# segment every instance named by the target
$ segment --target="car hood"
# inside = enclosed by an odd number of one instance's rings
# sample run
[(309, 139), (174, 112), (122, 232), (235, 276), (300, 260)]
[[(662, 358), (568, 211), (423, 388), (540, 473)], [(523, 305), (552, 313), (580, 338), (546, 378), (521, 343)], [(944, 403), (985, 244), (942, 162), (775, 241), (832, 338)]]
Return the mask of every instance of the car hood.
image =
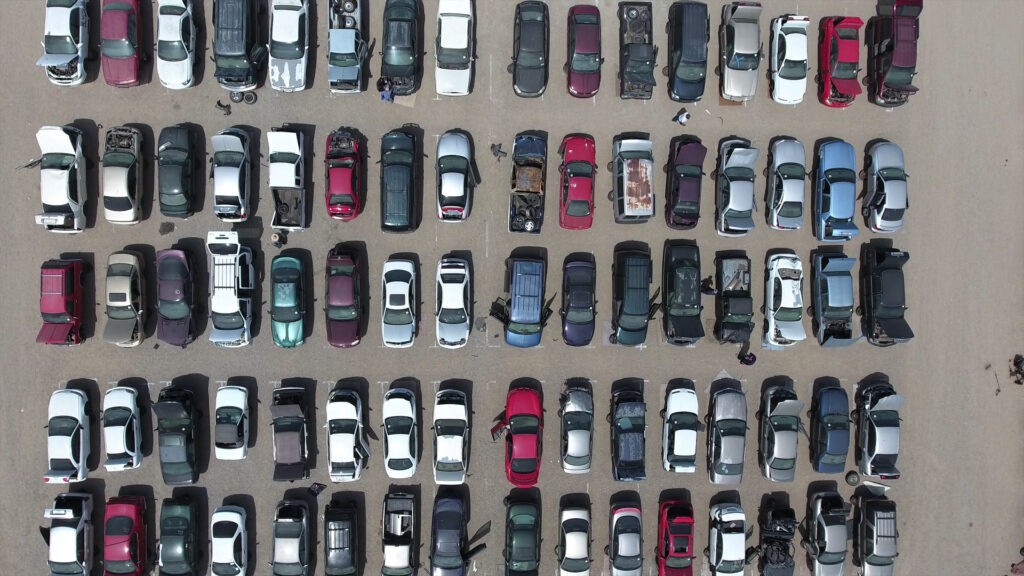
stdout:
[(38, 333), (36, 340), (37, 343), (54, 344), (63, 344), (67, 342), (70, 333), (73, 327), (73, 323), (44, 323)]
[(570, 71), (568, 79), (569, 90), (572, 95), (579, 97), (589, 97), (595, 94), (599, 88), (601, 77), (600, 72), (583, 73)]
[(668, 332), (667, 336), (671, 339), (699, 339), (703, 337), (705, 333), (699, 314), (692, 316), (666, 316), (668, 323)]
[(806, 78), (798, 79), (786, 79), (778, 76), (774, 81), (774, 96), (780, 103), (787, 104), (794, 104), (799, 103), (803, 100), (803, 96), (806, 89)]
[(303, 343), (303, 322), (299, 320), (292, 322), (280, 322), (272, 321), (272, 329), (274, 341), (283, 347), (293, 347)]
[(157, 334), (158, 339), (168, 344), (179, 346), (183, 346), (191, 341), (190, 332), (190, 317), (180, 320), (171, 320), (158, 315)]
[(271, 58), (269, 65), (269, 77), (272, 88), (280, 90), (297, 90), (305, 87), (306, 64), (306, 60), (305, 57), (293, 60), (286, 60)]
[(776, 321), (774, 325), (783, 338), (793, 341), (798, 341), (806, 339), (806, 335), (802, 321)]
[(158, 75), (162, 84), (170, 88), (181, 88), (191, 85), (192, 81), (192, 64), (189, 59), (178, 61), (168, 61), (157, 58), (156, 63)]
[(359, 324), (359, 320), (327, 320), (327, 333), (329, 342), (334, 346), (339, 347), (348, 347), (353, 346), (359, 342), (359, 337), (358, 332)]
[(813, 572), (814, 576), (844, 576), (845, 563), (827, 564), (822, 564), (815, 561), (813, 564), (814, 568)]
[(876, 322), (885, 332), (891, 338), (897, 340), (908, 340), (913, 338), (914, 334), (909, 324), (904, 318), (892, 319), (875, 318)]
[(385, 342), (411, 346), (414, 333), (413, 324), (398, 325), (382, 324), (382, 337)]
[(513, 82), (520, 95), (537, 96), (541, 95), (545, 91), (546, 83), (546, 76), (544, 67), (532, 68), (528, 68), (517, 66), (514, 69), (514, 75)]
[(103, 76), (107, 83), (112, 84), (132, 84), (138, 82), (139, 59), (137, 55), (132, 57), (122, 58), (113, 58), (105, 57), (101, 58)]
[(862, 90), (860, 85), (856, 79), (843, 79), (832, 77), (832, 83), (840, 93), (850, 96), (855, 96), (861, 94)]
[(595, 330), (595, 322), (583, 323), (573, 323), (567, 321), (563, 323), (563, 337), (567, 344), (574, 346), (584, 346), (588, 344), (592, 341)]
[(54, 66), (63, 66), (67, 64), (78, 57), (78, 52), (70, 54), (44, 54), (36, 63), (37, 66), (47, 67)]
[(436, 336), (437, 340), (444, 344), (453, 345), (466, 340), (470, 330), (470, 326), (468, 321), (460, 324), (453, 324), (437, 323)]
[[(685, 81), (677, 76), (673, 76), (672, 85), (672, 94), (681, 101), (697, 101), (702, 98), (705, 88), (705, 79), (694, 81)], [(677, 569), (672, 569), (666, 568), (666, 570), (676, 570), (673, 572), (667, 572), (671, 574), (680, 573)]]
[(103, 338), (105, 342), (122, 345), (132, 342), (138, 323), (138, 318), (130, 319), (108, 319), (103, 334)]
[(886, 565), (881, 565), (883, 566), (869, 564), (865, 562), (862, 567), (862, 576), (894, 576), (894, 564)]
[(541, 342), (542, 336), (541, 332), (530, 334), (518, 334), (505, 330), (505, 342), (510, 345), (516, 347), (523, 348), (536, 346)]
[(752, 70), (735, 70), (724, 66), (722, 79), (723, 85), (723, 93), (729, 97), (748, 99), (754, 97), (756, 90), (759, 72), (759, 68)]
[(437, 94), (448, 95), (465, 95), (469, 93), (469, 89), (472, 77), (472, 67), (464, 69), (449, 69), (435, 68), (435, 86)]

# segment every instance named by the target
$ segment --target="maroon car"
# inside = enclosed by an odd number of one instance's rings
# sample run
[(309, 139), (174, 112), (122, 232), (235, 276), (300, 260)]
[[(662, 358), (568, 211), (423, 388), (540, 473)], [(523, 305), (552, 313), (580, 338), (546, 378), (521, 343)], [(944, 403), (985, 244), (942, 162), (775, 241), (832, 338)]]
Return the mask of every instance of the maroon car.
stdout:
[(108, 499), (105, 507), (103, 557), (104, 576), (124, 575), (131, 576), (140, 576), (147, 571), (147, 540), (145, 520), (146, 502), (142, 496), (121, 496)]
[(864, 23), (860, 18), (839, 16), (822, 18), (819, 48), (819, 100), (828, 107), (840, 108), (849, 106), (862, 91), (857, 78), (859, 69), (859, 30)]
[(703, 164), (707, 150), (698, 137), (684, 136), (673, 140), (670, 152), (671, 164), (667, 180), (666, 205), (665, 213), (667, 225), (674, 229), (692, 229), (697, 225), (700, 214), (700, 192), (703, 174)]
[(195, 336), (194, 305), (194, 280), (192, 276), (192, 267), (188, 256), (183, 250), (167, 249), (156, 252), (157, 288), (157, 339), (171, 345), (183, 347), (192, 342)]
[(140, 85), (139, 67), (140, 57), (138, 37), (141, 24), (139, 0), (104, 0), (102, 5), (101, 24), (101, 62), (103, 74), (106, 84), (117, 87), (128, 87)]
[(355, 136), (346, 130), (339, 129), (332, 132), (327, 139), (325, 157), (326, 209), (330, 218), (343, 221), (349, 221), (357, 217), (360, 211), (359, 191), (361, 172), (359, 141)]
[(335, 347), (348, 348), (357, 345), (360, 340), (360, 326), (363, 307), (360, 297), (360, 283), (359, 268), (356, 256), (335, 248), (329, 252), (326, 262), (326, 283), (325, 306), (327, 336), (330, 344)]
[(659, 507), (658, 540), (657, 556), (658, 566), (658, 576), (692, 576), (694, 522), (692, 507), (688, 502), (681, 500), (669, 500), (661, 503)]
[(870, 87), (869, 97), (874, 103), (887, 108), (902, 106), (919, 90), (911, 83), (916, 74), (917, 44), (919, 33), (918, 18), (922, 9), (923, 0), (895, 0), (892, 14), (873, 18), (869, 22), (865, 31), (868, 54), (868, 76)]
[(40, 308), (43, 324), (37, 336), (36, 343), (60, 345), (76, 345), (82, 342), (81, 332), (84, 308), (82, 283), (83, 265), (82, 260), (50, 260), (43, 263), (41, 269)]
[(596, 6), (586, 5), (577, 5), (570, 8), (568, 15), (568, 43), (566, 68), (568, 91), (570, 95), (581, 98), (593, 97), (598, 91), (601, 78), (600, 68), (602, 63), (600, 13)]

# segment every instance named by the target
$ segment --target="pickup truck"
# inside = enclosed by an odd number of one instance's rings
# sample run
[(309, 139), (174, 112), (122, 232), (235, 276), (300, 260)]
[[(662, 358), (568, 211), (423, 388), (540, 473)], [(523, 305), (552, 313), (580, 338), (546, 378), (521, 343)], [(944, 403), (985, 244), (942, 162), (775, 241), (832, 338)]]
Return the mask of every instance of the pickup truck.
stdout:
[(653, 174), (654, 170), (652, 141), (646, 138), (633, 138), (622, 135), (613, 139), (613, 188), (610, 197), (613, 202), (614, 221), (618, 223), (642, 223), (653, 217), (655, 197), (653, 189)]
[(305, 397), (304, 389), (300, 387), (284, 387), (273, 390), (271, 410), (272, 420), (274, 469), (273, 481), (292, 481), (309, 478), (306, 414), (304, 407)]
[(382, 533), (383, 561), (382, 574), (398, 576), (412, 576), (416, 568), (414, 554), (419, 551), (416, 547), (415, 529), (416, 525), (415, 510), (415, 498), (413, 494), (396, 492), (387, 494), (385, 498), (382, 519)]
[(364, 3), (360, 0), (329, 0), (329, 9), (328, 66), (327, 70), (330, 89), (331, 93), (357, 93), (363, 91), (363, 70), (367, 53), (367, 46), (363, 36), (362, 13)]
[(620, 99), (651, 99), (656, 82), (654, 72), (658, 50), (653, 41), (652, 4), (648, 2), (623, 2), (619, 4), (620, 40), (620, 66), (619, 70), (620, 90)]
[(229, 348), (247, 346), (250, 342), (250, 326), (252, 315), (252, 294), (255, 288), (256, 280), (251, 249), (240, 244), (237, 232), (209, 232), (207, 238), (207, 250), (211, 257), (210, 274), (210, 316), (213, 326), (209, 339), (215, 345)]
[(922, 8), (923, 0), (898, 0), (893, 2), (892, 13), (878, 16), (869, 20), (865, 33), (868, 50), (867, 64), (868, 68), (867, 78), (870, 86), (870, 99), (877, 105), (888, 108), (897, 107), (906, 103), (919, 90), (912, 83), (914, 77), (917, 73), (917, 45), (919, 34), (919, 24), (918, 19)]
[(539, 233), (542, 227), (544, 212), (544, 191), (546, 175), (546, 141), (541, 137), (533, 134), (521, 133), (514, 140), (512, 155), (512, 167), (509, 202), (508, 228), (510, 232)]
[(306, 228), (306, 216), (304, 175), (303, 134), (295, 131), (274, 129), (267, 133), (268, 145), (269, 183), (275, 206), (275, 210), (271, 224), (272, 228), (289, 231), (297, 231)]
[(718, 296), (717, 302), (716, 336), (721, 343), (741, 343), (749, 341), (754, 326), (753, 319), (753, 303), (751, 295), (750, 259), (742, 254), (720, 256), (716, 258)]
[(860, 282), (863, 331), (869, 343), (883, 347), (907, 342), (915, 336), (905, 317), (906, 297), (903, 267), (910, 258), (910, 253), (893, 248), (865, 244), (862, 249)]
[(36, 340), (37, 343), (61, 345), (77, 345), (83, 341), (81, 331), (84, 313), (83, 292), (83, 262), (79, 260), (49, 260), (43, 263), (40, 273), (40, 312), (43, 323)]
[(851, 272), (857, 261), (841, 253), (818, 253), (813, 256), (812, 267), (812, 313), (814, 329), (820, 345), (824, 347), (834, 347), (852, 344), (860, 338), (853, 335), (853, 305), (854, 281)]

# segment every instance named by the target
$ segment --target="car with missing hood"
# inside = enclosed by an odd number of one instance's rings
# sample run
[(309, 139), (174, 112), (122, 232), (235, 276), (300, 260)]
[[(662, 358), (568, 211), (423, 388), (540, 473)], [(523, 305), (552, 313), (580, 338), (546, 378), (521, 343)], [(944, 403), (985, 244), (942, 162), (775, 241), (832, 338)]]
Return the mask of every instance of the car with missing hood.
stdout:
[(439, 261), (436, 273), (435, 337), (438, 345), (443, 348), (455, 349), (465, 346), (470, 335), (471, 324), (470, 309), (472, 301), (470, 270), (468, 260), (452, 257), (445, 257)]
[(109, 255), (107, 263), (105, 301), (105, 313), (107, 320), (103, 335), (104, 341), (120, 347), (136, 347), (145, 339), (144, 325), (147, 306), (145, 297), (142, 259), (139, 254), (129, 251), (121, 251)]
[(560, 180), (559, 193), (559, 224), (563, 229), (575, 230), (590, 229), (593, 223), (594, 205), (594, 189), (597, 170), (595, 157), (596, 150), (593, 138), (588, 135), (568, 135), (562, 141), (558, 150), (562, 157), (562, 161), (559, 167)]
[(147, 528), (145, 518), (147, 505), (145, 498), (138, 496), (117, 496), (107, 500), (104, 511), (103, 575), (108, 576), (122, 575), (129, 576), (142, 576), (148, 569), (148, 555)]
[(768, 257), (766, 268), (764, 342), (770, 346), (781, 347), (790, 346), (807, 338), (803, 323), (803, 308), (802, 291), (803, 269), (802, 261), (796, 254), (787, 252), (774, 254)]
[(694, 521), (692, 505), (684, 500), (667, 500), (660, 503), (659, 507), (657, 560), (658, 564), (658, 576), (693, 576), (693, 555)]
[(196, 28), (193, 19), (192, 0), (157, 0), (157, 17), (156, 68), (160, 82), (165, 88), (177, 90), (191, 87), (194, 82), (193, 68), (195, 55)]
[(890, 246), (881, 246), (868, 243), (863, 245), (861, 253), (860, 294), (860, 306), (863, 310), (862, 321), (863, 333), (870, 344), (884, 347), (907, 342), (914, 338), (914, 333), (905, 317), (906, 307), (906, 289), (903, 269), (910, 258), (909, 253)]
[(142, 440), (139, 409), (137, 399), (138, 393), (134, 388), (120, 386), (109, 389), (104, 395), (102, 409), (102, 422), (105, 457), (103, 465), (108, 472), (138, 468), (142, 464), (143, 456), (141, 449)]
[(805, 152), (803, 144), (798, 139), (787, 137), (779, 137), (772, 142), (768, 172), (768, 190), (766, 204), (766, 217), (769, 227), (778, 230), (799, 230), (803, 223), (806, 170), (805, 165)]
[(43, 56), (36, 62), (37, 66), (43, 67), (50, 82), (59, 86), (72, 86), (82, 84), (86, 78), (86, 62), (89, 57), (90, 35), (89, 29), (88, 0), (46, 0), (43, 41)]
[(700, 423), (698, 413), (698, 400), (696, 392), (690, 388), (675, 388), (667, 394), (663, 413), (662, 460), (663, 467), (666, 471), (691, 473), (696, 471), (697, 439), (700, 429)]
[(559, 539), (555, 551), (557, 558), (559, 569), (557, 576), (591, 576), (591, 559), (590, 555), (591, 535), (591, 521), (589, 509), (584, 507), (565, 507), (560, 510), (559, 521)]
[(707, 450), (709, 478), (712, 484), (737, 485), (741, 483), (743, 471), (747, 417), (746, 399), (737, 380), (726, 380), (722, 383), (726, 385), (711, 394), (711, 408), (708, 414)]
[(512, 62), (510, 66), (513, 89), (516, 95), (522, 97), (539, 97), (545, 92), (548, 76), (549, 30), (548, 8), (545, 3), (535, 0), (527, 0), (516, 4), (513, 35), (514, 39)]
[(272, 576), (307, 576), (310, 558), (309, 511), (307, 503), (300, 500), (283, 500), (277, 506), (274, 517), (272, 530), (273, 534), (270, 566)]
[(307, 0), (270, 0), (270, 42), (268, 47), (269, 55), (269, 81), (272, 89), (287, 92), (303, 91), (306, 86), (306, 80), (309, 28), (309, 20)]
[(795, 475), (799, 435), (803, 427), (799, 416), (805, 404), (798, 400), (791, 380), (787, 379), (786, 383), (769, 387), (764, 391), (760, 411), (760, 443), (758, 454), (762, 472), (767, 479), (773, 482), (793, 482)]
[(157, 251), (155, 263), (157, 288), (156, 301), (157, 327), (157, 340), (171, 345), (183, 347), (192, 342), (196, 335), (194, 312), (195, 304), (195, 280), (192, 275), (193, 269), (188, 254), (182, 250), (171, 249)]
[(250, 555), (248, 551), (247, 514), (244, 508), (234, 505), (224, 505), (215, 509), (210, 518), (210, 572), (219, 576), (245, 576), (248, 572), (248, 563)]
[(611, 508), (609, 535), (610, 543), (606, 550), (609, 559), (611, 576), (640, 576), (643, 571), (643, 541), (642, 520), (640, 502), (626, 502), (615, 503)]
[(440, 492), (435, 499), (432, 517), (430, 554), (430, 576), (466, 576), (468, 560), (465, 549), (467, 538), (467, 514), (466, 505), (462, 497), (454, 493)]
[(53, 484), (66, 484), (87, 480), (89, 471), (87, 464), (90, 453), (90, 422), (88, 414), (88, 397), (84, 391), (73, 389), (59, 389), (51, 394), (48, 405), (47, 436), (47, 452), (48, 470), (43, 479), (44, 483)]
[(469, 444), (469, 416), (468, 401), (465, 393), (454, 389), (446, 389), (438, 392), (435, 397), (432, 428), (434, 449), (433, 470), (434, 482), (439, 485), (459, 485), (465, 482), (468, 466)]
[(142, 55), (139, 49), (139, 32), (144, 26), (141, 20), (139, 0), (103, 0), (101, 14), (100, 53), (102, 73), (105, 81), (108, 85), (120, 88), (138, 86), (140, 82), (140, 62)]
[(44, 517), (50, 520), (49, 528), (40, 528), (48, 545), (47, 564), (51, 576), (90, 576), (94, 559), (93, 524), (91, 519), (93, 508), (92, 494), (82, 492), (60, 493), (54, 500), (50, 508), (44, 509)]
[(673, 139), (670, 152), (670, 164), (666, 181), (666, 206), (665, 213), (667, 225), (671, 228), (684, 230), (693, 228), (697, 225), (700, 215), (700, 201), (703, 176), (703, 163), (707, 153), (707, 149), (696, 136), (684, 136)]
[(250, 140), (247, 133), (239, 127), (233, 127), (221, 131), (211, 138), (213, 191), (214, 195), (213, 210), (218, 219), (225, 223), (243, 222), (248, 220), (251, 180)]
[(348, 348), (357, 345), (360, 341), (360, 328), (365, 310), (365, 306), (360, 292), (361, 288), (360, 268), (357, 255), (338, 248), (333, 248), (328, 254), (325, 267), (325, 308), (327, 339), (333, 347)]
[(436, 155), (436, 186), (437, 202), (436, 211), (438, 219), (442, 222), (457, 222), (466, 220), (470, 213), (473, 192), (476, 182), (469, 138), (463, 131), (449, 130), (441, 135), (438, 141)]
[(151, 408), (157, 419), (157, 440), (161, 473), (165, 485), (170, 486), (193, 485), (198, 479), (198, 470), (196, 461), (197, 423), (198, 412), (192, 390), (172, 384), (160, 390), (157, 401)]
[(814, 576), (843, 576), (847, 551), (847, 542), (848, 538), (847, 521), (850, 510), (846, 502), (838, 492), (830, 491), (814, 493), (808, 504), (809, 513), (806, 522), (806, 531), (807, 537), (801, 540), (802, 547), (806, 550)]
[(214, 449), (215, 457), (220, 460), (242, 460), (246, 458), (248, 449), (250, 420), (249, 395), (247, 388), (241, 386), (227, 385), (217, 388), (215, 400), (214, 425)]
[(773, 101), (782, 104), (798, 104), (802, 101), (806, 89), (808, 66), (808, 53), (807, 30), (811, 21), (807, 16), (785, 15), (771, 20), (770, 62), (771, 90)]
[(741, 576), (745, 573), (746, 559), (746, 524), (744, 511), (738, 503), (723, 502), (711, 506), (709, 512), (709, 545), (705, 552), (709, 566), (715, 576)]
[(301, 260), (295, 257), (279, 255), (272, 260), (270, 273), (271, 277), (271, 328), (273, 340), (278, 347), (289, 348), (300, 346), (304, 343), (305, 319), (305, 270)]
[(759, 150), (751, 146), (751, 142), (747, 139), (734, 137), (725, 139), (720, 143), (716, 185), (716, 230), (720, 236), (741, 237), (754, 229), (754, 221), (752, 217), (754, 209), (754, 189), (755, 171)]
[(329, 133), (325, 149), (325, 199), (328, 216), (333, 220), (348, 221), (355, 219), (362, 210), (360, 192), (363, 185), (362, 179), (365, 168), (361, 155), (361, 142), (351, 131), (340, 128)]
[(840, 108), (849, 106), (862, 91), (861, 85), (858, 81), (860, 45), (859, 38), (859, 31), (863, 24), (861, 18), (853, 17), (835, 16), (823, 18), (820, 25), (818, 62), (819, 68), (819, 100), (828, 107)]
[(348, 482), (357, 480), (361, 477), (370, 453), (366, 441), (363, 425), (363, 412), (362, 399), (355, 390), (339, 388), (332, 391), (328, 399), (326, 429), (330, 478), (332, 482)]
[(726, 100), (741, 102), (753, 99), (756, 92), (758, 77), (758, 66), (763, 56), (760, 37), (759, 20), (762, 9), (761, 4), (754, 2), (732, 2), (722, 7), (722, 23), (719, 30), (721, 90), (721, 97)]
[(705, 335), (701, 316), (702, 311), (700, 282), (701, 282), (700, 255), (698, 246), (688, 241), (668, 241), (664, 247), (662, 301), (663, 328), (668, 343), (678, 345), (694, 345)]
[(580, 474), (589, 472), (592, 464), (593, 448), (593, 426), (594, 414), (592, 388), (588, 380), (571, 379), (567, 381), (560, 397), (560, 458), (563, 471), (570, 474)]
[(382, 422), (384, 429), (384, 467), (388, 477), (398, 479), (410, 478), (415, 475), (419, 457), (418, 434), (418, 418), (419, 414), (415, 393), (406, 388), (396, 387), (387, 391), (384, 396), (382, 410)]
[(820, 145), (818, 155), (818, 167), (815, 175), (814, 206), (814, 232), (817, 239), (824, 242), (842, 242), (850, 240), (858, 235), (859, 231), (854, 220), (856, 197), (856, 166), (855, 151), (852, 145), (839, 139), (831, 139)]
[(197, 545), (196, 504), (187, 497), (165, 498), (162, 502), (159, 520), (159, 535), (157, 551), (158, 576), (199, 576), (201, 569), (205, 574), (205, 567), (201, 568), (197, 566), (201, 550)]
[(810, 412), (809, 450), (811, 455), (812, 469), (819, 473), (840, 473), (844, 471), (850, 444), (849, 396), (836, 379), (829, 384), (820, 387), (815, 391)]
[(383, 15), (383, 32), (380, 77), (391, 79), (394, 96), (405, 96), (413, 94), (419, 87), (420, 60), (419, 41), (418, 36), (419, 32), (420, 4), (418, 0), (385, 0)]
[(36, 138), (40, 151), (40, 186), (42, 213), (35, 216), (35, 222), (51, 232), (64, 233), (77, 233), (83, 231), (86, 225), (86, 218), (84, 210), (88, 197), (85, 160), (82, 149), (83, 135), (82, 131), (70, 125), (63, 126), (44, 126), (37, 131)]
[(862, 207), (862, 213), (866, 219), (869, 227), (872, 231), (884, 233), (894, 233), (903, 229), (906, 213), (909, 209), (908, 186), (908, 176), (905, 171), (904, 156), (902, 149), (892, 142), (878, 142), (869, 149), (865, 192)]
[(102, 196), (105, 218), (110, 224), (127, 225), (139, 223), (141, 217), (140, 204), (143, 183), (141, 150), (142, 136), (138, 129), (126, 126), (110, 128), (106, 133), (104, 151), (102, 159)]
[(157, 146), (158, 202), (161, 215), (168, 217), (189, 218), (194, 212), (193, 199), (197, 184), (196, 180), (198, 172), (196, 166), (195, 144), (192, 130), (183, 123), (161, 129)]
[(896, 466), (900, 448), (900, 433), (901, 425), (900, 410), (903, 404), (903, 399), (889, 382), (882, 380), (873, 380), (862, 388), (857, 395), (857, 405), (855, 417), (857, 424), (857, 461), (860, 473), (865, 476), (876, 477), (882, 480), (895, 480), (900, 478), (901, 472)]
[(567, 23), (567, 61), (565, 68), (567, 75), (567, 88), (570, 95), (579, 98), (588, 98), (598, 94), (601, 78), (601, 66), (603, 62), (601, 43), (601, 23), (600, 12), (597, 6), (579, 4), (571, 7), (568, 12)]
[(582, 258), (566, 259), (563, 268), (562, 304), (560, 312), (562, 319), (562, 336), (565, 343), (571, 346), (585, 346), (590, 344), (595, 333), (596, 303), (596, 266), (591, 260)]
[(473, 79), (474, 45), (474, 25), (473, 3), (469, 0), (438, 0), (437, 33), (435, 44), (435, 87), (437, 95), (456, 96), (469, 95)]
[(390, 348), (407, 348), (413, 345), (417, 331), (416, 312), (417, 299), (416, 292), (416, 276), (415, 263), (409, 260), (391, 259), (384, 263), (382, 277), (382, 294), (381, 329), (384, 346)]

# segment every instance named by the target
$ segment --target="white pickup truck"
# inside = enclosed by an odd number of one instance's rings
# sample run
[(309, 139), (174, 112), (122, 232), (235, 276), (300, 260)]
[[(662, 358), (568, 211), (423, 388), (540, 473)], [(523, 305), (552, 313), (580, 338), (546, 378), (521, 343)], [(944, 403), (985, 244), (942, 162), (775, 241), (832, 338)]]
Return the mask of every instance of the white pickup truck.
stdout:
[(252, 313), (252, 295), (255, 285), (255, 274), (251, 249), (240, 244), (237, 232), (208, 232), (207, 249), (211, 259), (210, 268), (210, 315), (213, 326), (209, 338), (214, 345), (231, 348), (245, 346), (250, 343), (250, 328)]

